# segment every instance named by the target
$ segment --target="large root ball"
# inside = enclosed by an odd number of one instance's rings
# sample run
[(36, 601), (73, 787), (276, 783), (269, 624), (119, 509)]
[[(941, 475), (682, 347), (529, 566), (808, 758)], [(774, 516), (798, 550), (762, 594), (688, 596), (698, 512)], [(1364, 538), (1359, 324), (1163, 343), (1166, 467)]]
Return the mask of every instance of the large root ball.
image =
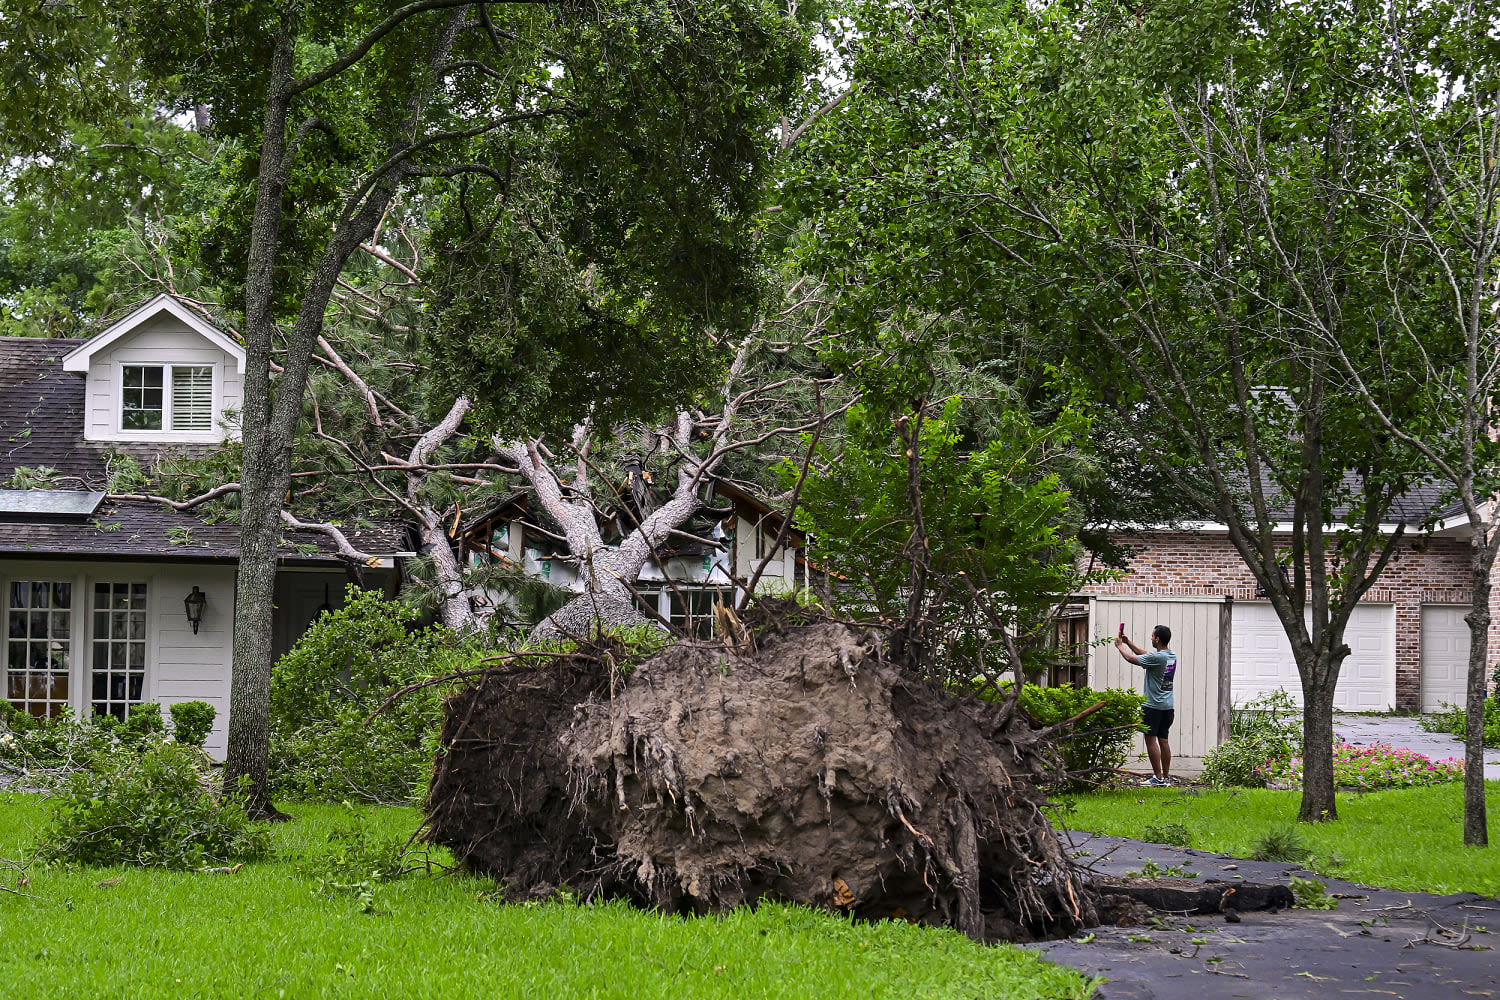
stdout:
[(450, 700), (441, 759), (428, 805), (430, 839), (451, 846), (468, 866), (507, 882), (515, 895), (543, 892), (564, 881), (581, 893), (623, 894), (670, 912), (714, 912), (768, 897), (876, 917), (898, 917), (957, 928), (974, 937), (1020, 939), (1066, 933), (1096, 921), (1095, 900), (1071, 867), (1040, 808), (1044, 800), (1033, 781), (1049, 764), (1049, 752), (1028, 724), (991, 704), (961, 699), (884, 657), (885, 635), (832, 622), (762, 634), (754, 650), (685, 643), (670, 647), (624, 677), (613, 671), (607, 648), (538, 666), (500, 670)]

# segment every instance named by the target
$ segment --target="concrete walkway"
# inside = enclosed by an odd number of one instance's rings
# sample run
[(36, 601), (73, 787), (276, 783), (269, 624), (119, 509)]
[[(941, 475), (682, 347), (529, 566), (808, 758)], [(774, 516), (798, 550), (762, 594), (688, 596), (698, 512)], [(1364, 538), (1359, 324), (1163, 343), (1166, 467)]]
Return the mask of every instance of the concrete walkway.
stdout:
[[(1453, 1000), (1500, 995), (1500, 900), (1469, 894), (1446, 896), (1390, 891), (1317, 876), (1340, 901), (1338, 909), (1244, 913), (1240, 923), (1228, 923), (1223, 915), (1165, 916), (1152, 926), (1100, 927), (1075, 939), (1028, 945), (1048, 959), (1109, 980), (1096, 993), (1098, 1000), (1208, 1000), (1320, 1000), (1324, 998), (1367, 997), (1371, 1000)], [(1239, 880), (1286, 884), (1290, 876), (1314, 877), (1292, 865), (1250, 861), (1194, 850), (1073, 832), (1072, 846), (1079, 863), (1103, 874), (1119, 875), (1142, 868), (1147, 860), (1199, 873), (1198, 882), (1222, 881), (1227, 887)]]
[[(1423, 731), (1417, 717), (1403, 716), (1353, 715), (1335, 713), (1333, 726), (1335, 733), (1351, 744), (1366, 745), (1385, 743), (1397, 748), (1409, 749), (1435, 760), (1449, 758), (1463, 759), (1465, 750), (1463, 740), (1444, 733), (1430, 733)], [(1486, 780), (1500, 780), (1500, 748), (1487, 748), (1484, 754)]]

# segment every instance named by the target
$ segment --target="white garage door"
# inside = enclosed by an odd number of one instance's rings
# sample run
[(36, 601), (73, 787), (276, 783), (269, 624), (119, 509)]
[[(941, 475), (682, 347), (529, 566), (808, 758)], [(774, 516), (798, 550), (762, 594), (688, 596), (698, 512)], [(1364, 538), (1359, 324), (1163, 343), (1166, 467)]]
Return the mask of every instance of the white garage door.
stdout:
[[(1284, 631), (1269, 602), (1237, 602), (1233, 609), (1231, 644), (1231, 700), (1236, 706), (1281, 687), (1301, 703), (1301, 681)], [(1352, 652), (1342, 665), (1334, 700), (1336, 708), (1343, 711), (1385, 711), (1395, 708), (1394, 606), (1361, 604), (1353, 612), (1344, 637)]]
[(1463, 705), (1466, 697), (1467, 665), (1471, 632), (1463, 618), (1470, 608), (1463, 606), (1423, 606), (1421, 614), (1421, 702), (1423, 712), (1439, 711), (1444, 705)]

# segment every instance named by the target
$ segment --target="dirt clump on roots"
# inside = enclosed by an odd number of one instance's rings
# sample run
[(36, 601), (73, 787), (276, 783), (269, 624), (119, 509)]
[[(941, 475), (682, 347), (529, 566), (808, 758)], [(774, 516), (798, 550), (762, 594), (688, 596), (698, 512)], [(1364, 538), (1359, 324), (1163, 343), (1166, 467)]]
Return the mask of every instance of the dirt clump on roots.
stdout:
[(875, 918), (892, 917), (955, 928), (979, 940), (1023, 940), (1067, 934), (1098, 922), (1097, 897), (1069, 861), (1044, 814), (1036, 780), (1056, 764), (1049, 745), (1013, 707), (962, 699), (885, 657), (889, 634), (833, 622), (769, 628), (762, 612), (761, 630), (739, 648), (716, 644), (674, 644), (623, 676), (614, 666), (622, 650), (609, 639), (567, 657), (507, 665), (448, 701), (441, 756), (427, 804), (427, 839), (451, 847), (466, 866), (504, 882), (513, 898), (545, 896), (563, 884), (582, 897), (622, 895), (667, 912), (708, 913), (772, 898)]

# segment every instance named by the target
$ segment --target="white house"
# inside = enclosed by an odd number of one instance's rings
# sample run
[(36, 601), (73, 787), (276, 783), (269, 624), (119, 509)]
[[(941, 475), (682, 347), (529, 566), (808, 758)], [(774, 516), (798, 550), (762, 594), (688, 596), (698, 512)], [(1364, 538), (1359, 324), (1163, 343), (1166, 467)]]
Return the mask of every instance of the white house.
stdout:
[[(152, 502), (110, 500), (105, 493), (111, 470), (127, 456), (148, 467), (176, 453), (197, 454), (235, 434), (242, 398), (244, 352), (235, 341), (171, 297), (162, 294), (87, 341), (0, 337), (0, 485), (33, 485), (40, 476), (47, 488), (0, 489), (0, 618), (5, 652), (0, 662), (0, 696), (34, 715), (56, 715), (66, 706), (83, 716), (102, 713), (124, 718), (135, 703), (204, 700), (219, 710), (207, 749), (222, 757), (228, 720), (238, 529)], [(394, 591), (399, 582), (398, 560), (410, 548), (404, 527), (388, 525), (348, 534), (356, 546), (376, 557), (371, 565), (350, 569), (322, 535), (289, 533), (281, 555), (276, 587), (275, 640), (278, 654), (291, 646), (322, 607), (337, 607), (352, 573), (365, 585)], [(191, 622), (187, 597), (204, 597), (198, 622)]]

